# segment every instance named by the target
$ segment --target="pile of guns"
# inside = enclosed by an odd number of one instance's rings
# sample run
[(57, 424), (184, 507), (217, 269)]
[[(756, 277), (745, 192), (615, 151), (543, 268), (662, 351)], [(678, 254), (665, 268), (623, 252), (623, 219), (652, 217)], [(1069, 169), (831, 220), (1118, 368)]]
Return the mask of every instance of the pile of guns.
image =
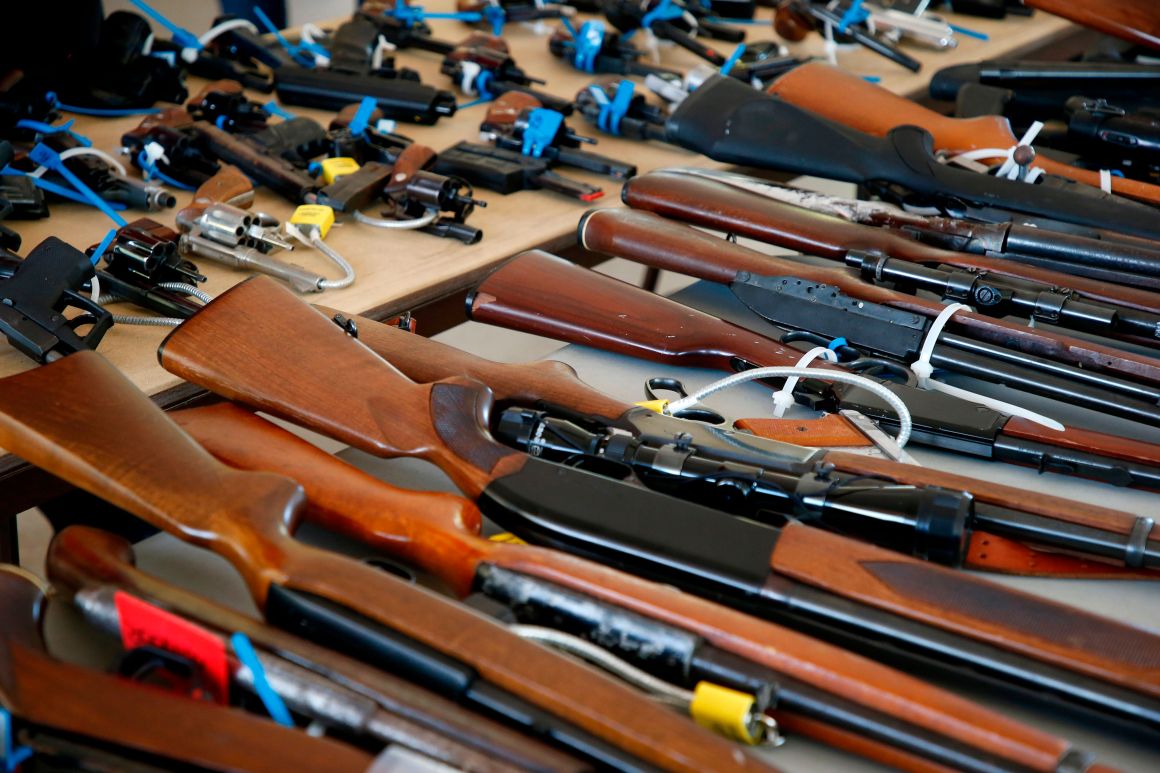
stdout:
[[(770, 770), (775, 756), (745, 752), (798, 736), (907, 772), (1104, 773), (1112, 768), (1083, 747), (924, 680), (918, 673), (968, 673), (1000, 691), (1148, 733), (1160, 732), (1160, 634), (1012, 589), (972, 572), (1116, 582), (1160, 580), (1157, 518), (917, 465), (908, 448), (1152, 492), (1160, 491), (1160, 448), (1142, 428), (1160, 427), (1160, 101), (1145, 48), (1160, 48), (1160, 13), (1142, 2), (1094, 15), (1089, 2), (1026, 1), (1128, 39), (1079, 62), (984, 62), (945, 69), (931, 79), (931, 96), (955, 103), (953, 117), (924, 108), (827, 62), (792, 57), (775, 41), (719, 52), (717, 43), (740, 44), (757, 3), (721, 0), (601, 0), (587, 5), (493, 0), (434, 15), (398, 0), (373, 0), (331, 30), (307, 25), (297, 39), (227, 16), (197, 37), (148, 7), (91, 18), (98, 42), (69, 54), (67, 65), (29, 67), (0, 97), (0, 334), (39, 366), (0, 380), (0, 447), (87, 494), (70, 501), (115, 513), (96, 527), (58, 516), (43, 580), (0, 564), (0, 762), (5, 770)], [(561, 362), (502, 364), (418, 335), (410, 315), (383, 322), (303, 300), (355, 282), (355, 268), (326, 241), (331, 228), (410, 230), (475, 245), (476, 190), (599, 199), (595, 175), (617, 183), (624, 206), (578, 212), (577, 248), (724, 286), (721, 308), (696, 308), (535, 249), (516, 256), (479, 281), (466, 298), (468, 319), (634, 358), (652, 372), (642, 404), (597, 391)], [(788, 40), (816, 29), (839, 43), (854, 41), (913, 69), (906, 46), (954, 47), (953, 29), (921, 3), (779, 2), (773, 27)], [(243, 580), (255, 613), (244, 613), (137, 568), (128, 534), (153, 529), (220, 556)], [(215, 397), (166, 414), (95, 348), (118, 322), (172, 326), (156, 354), (162, 368)], [(668, 143), (728, 165), (855, 183), (859, 199), (825, 195), (737, 172), (691, 167), (648, 170), (592, 150), (581, 127), (632, 142)], [(394, 487), (265, 417), (318, 433), (374, 457), (420, 459), (442, 470), (458, 494)], [(45, 217), (63, 201), (92, 204), (117, 225), (85, 251), (52, 237), (20, 256), (19, 221)], [(551, 54), (598, 79), (568, 99), (516, 62), (504, 35), (514, 23), (557, 26), (545, 40)], [(58, 658), (43, 637), (46, 602), (71, 605), (118, 653), (106, 672)], [(120, 136), (125, 162), (95, 149), (67, 113), (146, 109)], [(440, 151), (398, 132), (398, 122), (428, 125), (457, 116), (460, 96), (488, 103), (459, 143)], [(746, 380), (773, 394), (774, 417), (720, 416), (711, 394)], [(206, 260), (255, 274), (212, 299), (202, 288)], [(434, 55), (453, 90), (432, 87), (400, 61)], [(698, 367), (722, 379), (689, 395), (667, 368)], [(661, 62), (666, 40), (705, 62), (687, 73)], [(471, 27), (460, 42), (439, 40), (427, 21), (448, 16)], [(952, 3), (993, 18), (1026, 12), (1022, 3)], [(315, 543), (320, 532), (379, 556), (366, 562)], [(255, 208), (267, 193), (297, 207), (284, 222)], [(330, 271), (286, 259), (293, 248), (315, 249)], [(104, 304), (125, 300), (158, 316), (122, 317)], [(333, 112), (326, 125), (283, 105)], [(146, 16), (172, 33), (154, 41)]]

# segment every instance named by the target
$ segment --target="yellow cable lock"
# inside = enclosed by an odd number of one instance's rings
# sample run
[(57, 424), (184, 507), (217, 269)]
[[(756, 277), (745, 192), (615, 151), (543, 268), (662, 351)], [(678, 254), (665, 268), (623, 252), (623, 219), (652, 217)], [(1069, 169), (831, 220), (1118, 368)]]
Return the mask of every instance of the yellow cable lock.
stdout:
[(668, 400), (660, 399), (644, 401), (635, 403), (635, 406), (646, 408), (658, 414), (664, 414), (669, 402)]
[(307, 231), (314, 227), (319, 230), (319, 238), (324, 239), (335, 222), (334, 210), (330, 206), (320, 205), (299, 205), (289, 219), (292, 224), (305, 227)]
[(525, 541), (513, 534), (508, 532), (503, 532), (492, 535), (489, 540), (494, 542), (521, 545), (527, 545)]
[(756, 745), (765, 742), (767, 726), (753, 695), (701, 680), (695, 687), (689, 706), (689, 714), (699, 724), (723, 736), (750, 745)]

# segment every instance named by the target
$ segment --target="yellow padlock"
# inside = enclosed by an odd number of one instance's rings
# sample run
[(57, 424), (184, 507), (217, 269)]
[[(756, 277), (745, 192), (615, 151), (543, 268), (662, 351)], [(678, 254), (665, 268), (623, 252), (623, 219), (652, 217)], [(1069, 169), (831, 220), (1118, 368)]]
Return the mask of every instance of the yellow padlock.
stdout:
[(330, 206), (320, 205), (299, 205), (288, 221), (292, 224), (305, 227), (303, 230), (318, 229), (320, 238), (324, 239), (335, 222), (334, 210)]
[(753, 695), (708, 682), (702, 681), (695, 686), (692, 700), (689, 705), (689, 713), (697, 723), (723, 736), (750, 745), (762, 743), (765, 738), (765, 726), (755, 710), (756, 701)]
[(334, 183), (337, 178), (353, 173), (359, 170), (360, 166), (353, 158), (347, 157), (336, 157), (326, 159), (321, 162), (321, 175), (324, 182), (328, 185)]

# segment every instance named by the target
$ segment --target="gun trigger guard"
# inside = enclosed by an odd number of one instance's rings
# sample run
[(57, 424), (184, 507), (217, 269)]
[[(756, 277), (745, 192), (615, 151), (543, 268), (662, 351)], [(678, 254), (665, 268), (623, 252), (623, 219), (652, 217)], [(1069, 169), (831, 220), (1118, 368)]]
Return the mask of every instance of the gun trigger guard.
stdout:
[[(677, 394), (681, 399), (689, 396), (680, 379), (668, 377), (653, 377), (646, 380), (644, 391), (648, 401), (668, 401), (662, 396), (657, 392), (668, 392)], [(717, 425), (724, 424), (726, 420), (724, 416), (710, 409), (693, 407), (670, 414), (679, 418)]]

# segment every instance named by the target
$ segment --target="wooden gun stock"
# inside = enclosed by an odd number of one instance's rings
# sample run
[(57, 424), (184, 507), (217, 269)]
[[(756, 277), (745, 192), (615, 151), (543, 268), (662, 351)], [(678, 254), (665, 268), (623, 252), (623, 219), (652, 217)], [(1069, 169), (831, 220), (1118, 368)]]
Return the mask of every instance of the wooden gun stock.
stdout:
[[(587, 248), (664, 269), (669, 269), (716, 282), (731, 282), (741, 270), (757, 275), (791, 276), (833, 285), (846, 295), (918, 313), (933, 318), (944, 309), (941, 303), (862, 282), (855, 275), (842, 269), (818, 267), (745, 248), (665, 217), (674, 217), (684, 221), (760, 239), (747, 224), (762, 220), (745, 212), (762, 199), (706, 180), (654, 172), (631, 180), (624, 187), (626, 202), (646, 210), (595, 210), (581, 222), (581, 243)], [(1160, 360), (1050, 331), (963, 311), (955, 316), (949, 326), (969, 331), (981, 340), (1088, 369), (1119, 374), (1137, 380), (1160, 385)], [(803, 245), (803, 251), (812, 252), (810, 245), (829, 237), (820, 234)], [(707, 201), (715, 202), (712, 208), (704, 207)]]
[(372, 763), (369, 755), (337, 741), (314, 738), (295, 728), (287, 728), (237, 710), (164, 692), (152, 687), (52, 659), (44, 650), (39, 633), (39, 619), (43, 605), (43, 593), (28, 577), (0, 569), (0, 674), (0, 703), (19, 720), (55, 732), (79, 736), (101, 744), (119, 747), (147, 761), (165, 760), (210, 770), (249, 770), (273, 773), (294, 769), (363, 771)]
[[(877, 136), (886, 136), (895, 126), (914, 125), (926, 129), (933, 137), (935, 151), (946, 151), (953, 154), (984, 148), (1007, 148), (1018, 144), (1018, 139), (1012, 131), (1008, 119), (1001, 116), (982, 116), (966, 119), (945, 116), (857, 76), (822, 62), (807, 62), (780, 76), (766, 91), (787, 101), (855, 129)], [(1066, 177), (1096, 187), (1100, 186), (1100, 173), (1060, 162), (1040, 154), (1034, 163), (1048, 173)], [(1112, 177), (1111, 192), (1154, 204), (1160, 204), (1160, 186), (1126, 178)], [(993, 163), (1002, 160), (997, 157), (989, 160)]]
[[(218, 459), (241, 469), (270, 471), (291, 477), (303, 485), (309, 502), (308, 517), (322, 526), (387, 551), (447, 582), (460, 596), (470, 593), (476, 583), (476, 569), (485, 562), (541, 578), (696, 633), (716, 646), (832, 694), (984, 751), (1035, 769), (1052, 769), (1066, 747), (1062, 742), (1003, 719), (885, 667), (788, 630), (668, 588), (558, 552), (530, 546), (490, 541), (479, 536), (480, 514), (470, 502), (450, 495), (420, 495), (384, 484), (279, 427), (235, 406), (224, 404), (175, 412), (173, 418)], [(801, 722), (800, 731), (842, 748), (912, 770), (927, 770), (923, 761), (895, 759), (892, 747), (838, 734), (826, 723)], [(774, 714), (783, 723), (785, 709)]]
[[(243, 574), (258, 605), (265, 608), (272, 585), (327, 600), (468, 666), (488, 683), (638, 757), (689, 771), (717, 766), (740, 770), (756, 762), (735, 759), (728, 744), (597, 672), (517, 637), (490, 619), (359, 562), (298, 543), (289, 536), (303, 499), (300, 487), (282, 476), (235, 471), (214, 460), (98, 354), (85, 352), (0, 381), (0, 446), (180, 537), (218, 552)], [(342, 345), (365, 353), (381, 366), (381, 360), (353, 343), (330, 322), (319, 326), (338, 332)], [(316, 316), (304, 303), (286, 304), (280, 287), (269, 282), (280, 305)], [(269, 319), (262, 308), (250, 307), (247, 311)], [(261, 358), (249, 361), (248, 367), (264, 367)], [(411, 386), (424, 396), (434, 391)], [(361, 415), (371, 419), (364, 402)], [(382, 399), (394, 399), (387, 388)]]
[(1106, 0), (1026, 0), (1026, 5), (1070, 20), (1082, 25), (1129, 41), (1135, 44), (1160, 50), (1160, 9), (1153, 0), (1117, 0), (1113, 2)]

